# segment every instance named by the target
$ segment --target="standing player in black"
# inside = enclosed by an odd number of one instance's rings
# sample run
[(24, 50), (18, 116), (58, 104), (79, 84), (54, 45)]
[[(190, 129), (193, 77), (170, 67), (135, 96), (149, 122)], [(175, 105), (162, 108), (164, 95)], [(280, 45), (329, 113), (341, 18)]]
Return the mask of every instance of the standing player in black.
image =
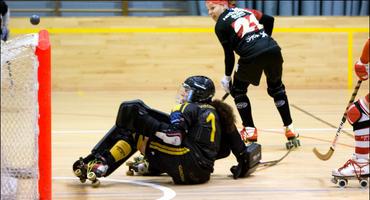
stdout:
[[(83, 183), (88, 179), (96, 183), (96, 177), (108, 176), (120, 166), (138, 150), (145, 155), (149, 163), (149, 171), (155, 174), (168, 173), (176, 184), (197, 184), (206, 182), (210, 179), (210, 175), (213, 171), (214, 160), (228, 156), (231, 149), (238, 159), (238, 165), (233, 167), (234, 178), (242, 177), (252, 172), (249, 166), (257, 164), (249, 161), (246, 147), (240, 137), (234, 124), (234, 118), (230, 107), (218, 100), (212, 101), (215, 91), (214, 83), (209, 78), (202, 76), (192, 76), (185, 80), (179, 96), (179, 104), (175, 106), (170, 115), (151, 109), (139, 100), (123, 102), (120, 106), (115, 124), (93, 149), (90, 155), (77, 161), (73, 164), (73, 170)], [(225, 137), (223, 145), (221, 141), (221, 137)], [(258, 149), (258, 153), (260, 157), (260, 149)]]
[[(262, 72), (266, 75), (268, 89), (267, 92), (273, 99), (282, 119), (285, 130), (285, 135), (288, 140), (287, 147), (289, 148), (293, 145), (297, 146), (299, 142), (297, 139), (299, 135), (294, 130), (287, 97), (284, 84), (282, 82), (282, 66), (283, 60), (280, 47), (277, 43), (271, 36), (273, 30), (274, 18), (256, 10), (237, 8), (231, 1), (223, 0), (207, 0), (206, 5), (208, 9), (208, 14), (216, 21), (215, 30), (217, 36), (224, 50), (225, 58), (225, 74), (221, 81), (224, 90), (232, 95), (244, 126), (240, 133), (242, 138), (246, 141), (254, 142), (257, 141), (257, 130), (253, 121), (250, 101), (247, 95), (247, 89), (250, 84), (257, 86), (259, 85)], [(234, 68), (235, 60), (234, 52), (240, 56), (238, 63), (233, 76), (233, 81), (231, 81), (231, 76)]]

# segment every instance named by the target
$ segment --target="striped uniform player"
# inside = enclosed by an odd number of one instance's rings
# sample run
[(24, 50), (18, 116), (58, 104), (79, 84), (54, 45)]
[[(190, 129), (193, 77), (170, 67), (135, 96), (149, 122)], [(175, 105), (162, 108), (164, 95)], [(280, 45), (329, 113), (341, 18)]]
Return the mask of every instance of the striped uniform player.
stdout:
[[(365, 97), (361, 98), (350, 106), (347, 110), (347, 120), (353, 127), (354, 134), (355, 138), (355, 152), (351, 158), (341, 167), (332, 171), (332, 175), (338, 177), (352, 177), (369, 176), (369, 139), (370, 135), (369, 104), (369, 92)], [(365, 44), (359, 61), (356, 62), (354, 68), (356, 74), (360, 80), (364, 81), (369, 78), (369, 38)]]

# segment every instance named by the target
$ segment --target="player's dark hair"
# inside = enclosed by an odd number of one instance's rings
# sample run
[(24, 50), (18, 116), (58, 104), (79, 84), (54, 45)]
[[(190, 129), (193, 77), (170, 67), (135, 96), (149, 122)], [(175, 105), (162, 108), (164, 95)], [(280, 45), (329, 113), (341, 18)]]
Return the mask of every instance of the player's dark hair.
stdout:
[(209, 103), (214, 107), (215, 107), (217, 113), (218, 113), (220, 120), (221, 127), (221, 131), (224, 133), (228, 133), (234, 131), (235, 127), (236, 127), (235, 124), (236, 120), (233, 111), (232, 107), (220, 100), (216, 99)]

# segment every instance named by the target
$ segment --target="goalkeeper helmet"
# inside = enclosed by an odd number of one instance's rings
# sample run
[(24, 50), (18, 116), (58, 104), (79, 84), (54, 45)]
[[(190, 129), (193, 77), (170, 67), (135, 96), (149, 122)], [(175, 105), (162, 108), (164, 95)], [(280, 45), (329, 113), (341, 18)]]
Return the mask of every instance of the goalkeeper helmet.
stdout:
[(213, 81), (207, 77), (203, 76), (191, 76), (186, 79), (182, 85), (180, 94), (178, 98), (179, 99), (179, 103), (189, 102), (198, 103), (206, 103), (211, 101), (213, 96), (215, 95), (215, 87)]

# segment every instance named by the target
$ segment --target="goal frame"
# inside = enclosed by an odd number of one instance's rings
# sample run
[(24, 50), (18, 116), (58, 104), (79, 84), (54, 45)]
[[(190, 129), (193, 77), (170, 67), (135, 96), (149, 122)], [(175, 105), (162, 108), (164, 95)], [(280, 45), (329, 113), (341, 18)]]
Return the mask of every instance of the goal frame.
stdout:
[(38, 32), (39, 38), (38, 44), (36, 48), (35, 54), (37, 55), (39, 63), (38, 70), (38, 81), (39, 89), (38, 93), (39, 115), (38, 126), (39, 124), (39, 139), (38, 143), (39, 153), (39, 179), (38, 184), (39, 190), (40, 200), (52, 200), (52, 189), (51, 156), (52, 152), (51, 137), (51, 47), (48, 30), (42, 30)]

